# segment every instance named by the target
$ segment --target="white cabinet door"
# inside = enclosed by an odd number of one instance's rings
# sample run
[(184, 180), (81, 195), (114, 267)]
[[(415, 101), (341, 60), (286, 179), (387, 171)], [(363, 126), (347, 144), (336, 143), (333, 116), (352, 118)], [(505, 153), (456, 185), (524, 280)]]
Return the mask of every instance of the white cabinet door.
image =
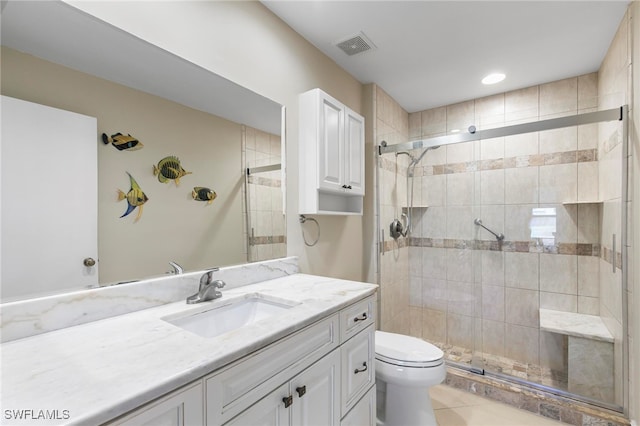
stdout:
[(374, 385), (351, 410), (343, 419), (340, 426), (376, 426), (376, 386)]
[(1, 277), (3, 298), (19, 297), (31, 293), (54, 292), (72, 288), (96, 286), (98, 282), (97, 262), (92, 268), (82, 264), (85, 258), (97, 259), (97, 122), (95, 118), (8, 97), (2, 96), (2, 126), (0, 142), (1, 172)]
[(335, 350), (296, 377), (291, 382), (291, 390), (293, 397), (293, 403), (291, 407), (292, 425), (299, 426), (337, 426), (340, 422), (340, 397), (339, 393), (340, 357), (340, 350)]
[(170, 394), (146, 406), (141, 408), (121, 419), (109, 424), (109, 426), (139, 426), (143, 425), (150, 426), (200, 426), (204, 424), (203, 407), (203, 386), (199, 381), (197, 384)]
[(345, 162), (344, 166), (345, 180), (348, 195), (364, 195), (364, 184), (365, 180), (364, 161), (365, 154), (364, 151), (365, 147), (364, 138), (364, 119), (358, 114), (346, 108), (345, 119)]
[(290, 406), (286, 408), (284, 399), (290, 397), (289, 388), (289, 383), (286, 383), (240, 414), (230, 421), (225, 424), (225, 426), (289, 426), (291, 413)]
[(344, 125), (344, 111), (342, 106), (334, 102), (322, 93), (319, 98), (320, 103), (319, 132), (318, 160), (319, 162), (319, 188), (332, 191), (343, 191), (344, 179), (344, 133), (343, 129)]

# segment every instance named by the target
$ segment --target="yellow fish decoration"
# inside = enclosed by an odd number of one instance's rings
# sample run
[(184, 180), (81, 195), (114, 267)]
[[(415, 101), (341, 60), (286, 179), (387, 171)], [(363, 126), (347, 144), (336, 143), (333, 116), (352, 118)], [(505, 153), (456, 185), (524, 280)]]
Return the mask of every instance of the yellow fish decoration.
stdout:
[(177, 157), (173, 156), (168, 156), (159, 161), (158, 164), (153, 166), (153, 174), (158, 176), (158, 180), (162, 183), (166, 183), (170, 180), (174, 180), (178, 186), (180, 178), (192, 172), (188, 172), (181, 166), (180, 161)]
[(194, 187), (192, 191), (192, 196), (194, 200), (199, 201), (206, 201), (210, 205), (217, 196), (216, 192), (208, 188), (204, 187)]
[(138, 140), (129, 134), (125, 135), (121, 133), (117, 133), (109, 137), (107, 134), (103, 133), (102, 138), (103, 143), (106, 144), (111, 143), (116, 149), (121, 150), (134, 151), (143, 148), (143, 144)]
[(133, 177), (127, 172), (129, 176), (131, 185), (130, 191), (126, 194), (118, 188), (118, 202), (126, 199), (128, 203), (128, 207), (126, 211), (120, 218), (124, 217), (128, 215), (137, 207), (139, 207), (138, 213), (134, 222), (137, 222), (140, 218), (142, 214), (143, 204), (149, 200), (145, 193), (141, 189)]

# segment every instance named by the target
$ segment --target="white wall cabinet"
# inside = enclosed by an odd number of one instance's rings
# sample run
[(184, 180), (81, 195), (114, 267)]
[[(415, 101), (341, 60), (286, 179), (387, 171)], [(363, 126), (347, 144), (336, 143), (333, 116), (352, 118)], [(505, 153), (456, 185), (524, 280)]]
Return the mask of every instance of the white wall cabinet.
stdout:
[(364, 182), (364, 118), (321, 90), (314, 89), (300, 95), (299, 100), (299, 213), (304, 214), (324, 214), (361, 215), (365, 189)]
[(191, 425), (226, 426), (338, 426), (342, 425), (375, 426), (375, 415), (374, 324), (376, 300), (374, 295), (353, 304), (336, 313), (208, 375), (182, 388), (127, 414), (109, 425), (148, 425), (187, 426)]

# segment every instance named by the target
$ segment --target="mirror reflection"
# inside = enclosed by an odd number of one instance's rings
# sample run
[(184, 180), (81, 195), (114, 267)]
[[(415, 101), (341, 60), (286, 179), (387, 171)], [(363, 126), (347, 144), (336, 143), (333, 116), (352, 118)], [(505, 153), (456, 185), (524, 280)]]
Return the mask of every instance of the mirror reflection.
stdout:
[[(278, 104), (83, 13), (62, 2), (2, 2), (2, 95), (95, 118), (97, 132), (87, 143), (97, 144), (97, 159), (64, 150), (65, 134), (58, 131), (28, 145), (32, 156), (42, 155), (41, 144), (58, 147), (50, 167), (22, 176), (35, 184), (46, 181), (52, 173), (64, 176), (66, 184), (34, 210), (42, 216), (24, 214), (18, 223), (9, 223), (5, 211), (16, 206), (16, 200), (4, 200), (5, 186), (20, 176), (4, 176), (6, 139), (1, 145), (3, 152), (2, 231), (12, 227), (33, 228), (27, 220), (62, 227), (46, 220), (46, 212), (63, 211), (70, 230), (84, 211), (69, 208), (69, 199), (74, 192), (74, 183), (82, 179), (64, 164), (96, 164), (97, 183), (96, 194), (86, 193), (81, 196), (96, 199), (98, 214), (94, 219), (97, 230), (96, 254), (76, 255), (71, 269), (80, 277), (94, 274), (101, 285), (125, 282), (182, 270), (186, 271), (280, 257), (286, 254), (283, 208), (283, 181), (280, 176), (282, 109)], [(58, 267), (39, 272), (40, 280), (21, 280), (21, 273), (11, 268), (14, 251), (6, 249), (3, 236), (2, 267), (2, 301), (6, 301), (85, 287), (73, 276), (60, 277), (56, 289), (37, 284), (54, 281)], [(66, 239), (49, 248), (37, 241), (30, 244), (36, 259), (51, 257), (81, 237), (69, 231)], [(148, 199), (138, 207), (126, 196), (138, 187)], [(118, 143), (126, 145), (133, 138), (142, 147), (119, 149)], [(84, 266), (83, 259), (96, 256), (94, 267)], [(10, 280), (19, 282), (7, 291)], [(273, 166), (273, 170), (259, 170), (264, 166)], [(118, 140), (118, 133), (131, 139)], [(255, 173), (245, 176), (254, 167)]]

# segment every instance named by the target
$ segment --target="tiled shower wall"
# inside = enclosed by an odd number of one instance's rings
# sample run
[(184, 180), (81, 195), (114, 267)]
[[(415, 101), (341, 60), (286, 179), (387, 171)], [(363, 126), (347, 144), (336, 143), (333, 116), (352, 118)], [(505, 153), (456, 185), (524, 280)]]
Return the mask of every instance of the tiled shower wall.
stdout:
[[(600, 263), (606, 260), (600, 247), (602, 211), (601, 193), (603, 167), (599, 159), (602, 143), (600, 125), (594, 124), (447, 146), (429, 152), (417, 168), (414, 183), (413, 238), (394, 241), (389, 238), (388, 225), (407, 204), (406, 174), (407, 156), (385, 155), (379, 161), (381, 227), (386, 236), (381, 257), (382, 329), (407, 333), (439, 344), (470, 348), (567, 374), (566, 337), (539, 330), (539, 308), (597, 315), (601, 313)], [(423, 139), (465, 130), (471, 125), (484, 129), (598, 110), (598, 73), (577, 77), (409, 115), (409, 139)], [(400, 124), (405, 113), (383, 91), (377, 88), (377, 110), (377, 141), (385, 140), (390, 144), (405, 141)], [(556, 231), (548, 238), (532, 238), (530, 226), (533, 208), (553, 209)], [(492, 236), (473, 224), (474, 218), (481, 218), (486, 225), (506, 235), (505, 242), (499, 245)], [(409, 279), (408, 311), (403, 307), (406, 254)], [(621, 124), (613, 123), (618, 132)]]
[[(385, 331), (409, 334), (410, 319), (408, 310), (409, 298), (409, 250), (406, 239), (393, 240), (389, 234), (389, 226), (395, 218), (401, 219), (402, 207), (406, 205), (406, 168), (408, 164), (407, 157), (390, 155), (377, 156), (378, 165), (377, 170), (379, 216), (380, 226), (378, 230), (381, 238), (380, 251), (380, 328)], [(401, 108), (398, 103), (381, 89), (374, 85), (374, 89), (375, 141), (385, 141), (390, 145), (408, 141), (408, 113)]]
[[(618, 123), (604, 123), (599, 126), (598, 148), (599, 166), (599, 197), (602, 202), (600, 238), (601, 244), (599, 287), (600, 302), (599, 313), (614, 337), (615, 401), (622, 405), (623, 382), (623, 332), (622, 275), (620, 267), (622, 262), (621, 246), (622, 242), (621, 211), (623, 207), (622, 191), (622, 172), (621, 161), (623, 157), (622, 128)], [(631, 76), (631, 53), (630, 14), (628, 10), (621, 23), (599, 71), (598, 91), (600, 109), (614, 108), (624, 104), (630, 104)], [(627, 208), (631, 219), (631, 207), (630, 199), (628, 205), (623, 206)], [(613, 234), (616, 234), (616, 246), (613, 247)], [(631, 237), (626, 245), (630, 249)]]
[[(247, 245), (248, 261), (259, 261), (279, 258), (286, 256), (285, 218), (283, 212), (282, 182), (280, 170), (252, 174), (248, 178), (248, 184), (242, 191), (248, 191), (248, 197), (243, 197), (244, 214), (249, 217), (249, 226), (247, 230), (247, 221), (244, 222), (244, 240)], [(260, 130), (245, 126), (243, 130), (243, 162), (245, 169), (250, 168), (277, 164), (281, 164), (281, 140), (280, 136), (267, 133)]]
[[(599, 213), (597, 204), (576, 204), (576, 201), (596, 201), (598, 187), (597, 124), (575, 127), (452, 145), (428, 153), (422, 164), (422, 178), (416, 178), (416, 205), (429, 206), (415, 211), (416, 224), (410, 250), (410, 309), (415, 320), (411, 325), (411, 333), (433, 342), (468, 348), (566, 372), (564, 338), (560, 335), (539, 331), (539, 308), (599, 315), (598, 273)], [(410, 138), (426, 138), (448, 134), (457, 129), (464, 131), (471, 125), (484, 129), (591, 111), (597, 108), (597, 73), (578, 77), (421, 112), (410, 115)], [(552, 238), (532, 238), (530, 224), (533, 209), (546, 208), (555, 213), (556, 229)], [(478, 217), (486, 226), (504, 234), (505, 240), (501, 245), (488, 233), (472, 223)]]

